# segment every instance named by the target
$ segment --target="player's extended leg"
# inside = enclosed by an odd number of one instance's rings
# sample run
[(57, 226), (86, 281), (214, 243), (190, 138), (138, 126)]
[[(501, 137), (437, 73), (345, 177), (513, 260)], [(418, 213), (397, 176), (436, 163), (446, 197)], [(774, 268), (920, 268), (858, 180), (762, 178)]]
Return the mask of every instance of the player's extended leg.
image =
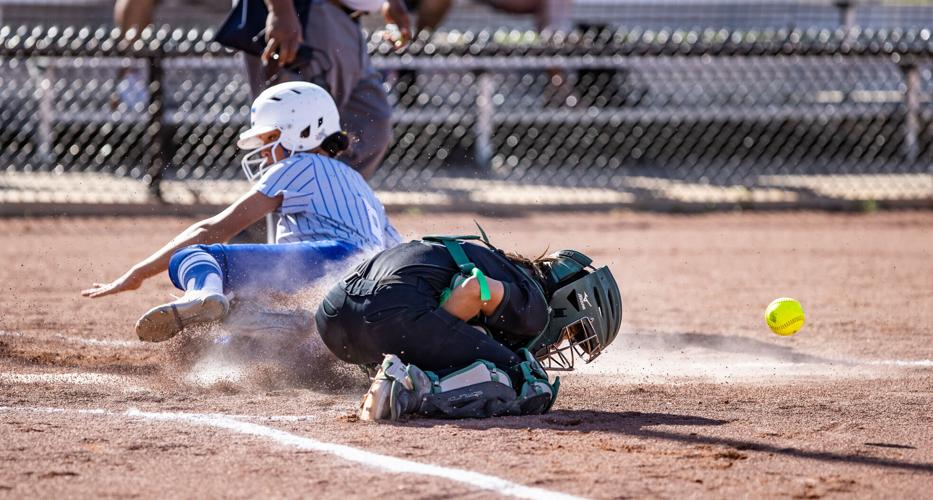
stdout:
[(225, 293), (261, 292), (267, 290), (290, 293), (306, 287), (329, 272), (344, 269), (337, 264), (344, 262), (359, 251), (355, 246), (343, 242), (320, 241), (274, 245), (229, 245), (223, 244), (190, 246), (176, 252), (171, 259), (168, 273), (173, 284), (185, 292), (182, 297), (172, 302), (155, 307), (143, 315), (136, 324), (136, 332), (141, 340), (156, 342), (170, 339), (187, 326), (221, 319), (230, 309)]

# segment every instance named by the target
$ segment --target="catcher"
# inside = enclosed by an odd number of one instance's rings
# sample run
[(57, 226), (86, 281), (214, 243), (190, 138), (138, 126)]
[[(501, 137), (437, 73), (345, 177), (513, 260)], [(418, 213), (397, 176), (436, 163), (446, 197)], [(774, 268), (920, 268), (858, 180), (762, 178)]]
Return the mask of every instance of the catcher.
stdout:
[(589, 363), (615, 338), (621, 325), (622, 303), (618, 285), (607, 267), (593, 268), (591, 259), (575, 250), (563, 250), (534, 261), (504, 252), (491, 245), (484, 236), (427, 237), (385, 250), (358, 266), (355, 271), (331, 288), (318, 308), (315, 320), (324, 344), (341, 360), (378, 369), (361, 407), (361, 420), (395, 420), (407, 414), (454, 418), (546, 413), (558, 395), (559, 377), (551, 384), (544, 368), (572, 369), (575, 355)]

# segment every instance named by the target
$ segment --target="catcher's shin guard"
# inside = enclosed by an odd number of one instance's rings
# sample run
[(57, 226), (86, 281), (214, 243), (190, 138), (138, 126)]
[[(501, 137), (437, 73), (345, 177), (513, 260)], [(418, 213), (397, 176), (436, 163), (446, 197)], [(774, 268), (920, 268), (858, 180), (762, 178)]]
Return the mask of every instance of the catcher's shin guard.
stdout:
[[(504, 372), (491, 363), (480, 360), (459, 371), (441, 378), (432, 377), (432, 392), (424, 397), (419, 413), (430, 416), (444, 418), (478, 418), (498, 416), (540, 414), (548, 411), (556, 398), (559, 385), (559, 379), (553, 384), (548, 383), (548, 376), (541, 367), (527, 351), (518, 353), (527, 359), (511, 369), (516, 375), (511, 378)], [(512, 385), (513, 381), (522, 383), (517, 392)], [(434, 375), (428, 371), (429, 377)]]
[(405, 365), (396, 355), (387, 355), (379, 369), (368, 392), (364, 398), (360, 414), (360, 420), (396, 420), (407, 414), (417, 414), (439, 418), (480, 418), (497, 416), (539, 414), (547, 412), (555, 400), (559, 385), (559, 379), (553, 384), (548, 383), (548, 376), (528, 351), (518, 353), (527, 359), (514, 367), (515, 379), (523, 384), (516, 392), (509, 376), (490, 362), (479, 360), (456, 372), (440, 378), (432, 372), (426, 372), (413, 365)]

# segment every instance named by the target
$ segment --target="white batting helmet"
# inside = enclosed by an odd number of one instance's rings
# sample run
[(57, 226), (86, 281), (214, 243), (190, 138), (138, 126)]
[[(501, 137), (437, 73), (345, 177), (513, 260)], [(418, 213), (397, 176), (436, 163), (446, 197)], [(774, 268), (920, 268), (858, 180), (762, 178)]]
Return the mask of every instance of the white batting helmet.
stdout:
[[(289, 152), (310, 150), (320, 146), (327, 137), (340, 131), (340, 118), (335, 104), (329, 93), (321, 87), (307, 82), (287, 82), (270, 87), (261, 93), (254, 101), (251, 109), (250, 128), (240, 135), (237, 145), (242, 149), (252, 150), (243, 158), (243, 167), (248, 178), (252, 181), (259, 177), (267, 166), (265, 161), (259, 161), (259, 152), (267, 148), (274, 148), (279, 144)], [(263, 144), (259, 136), (276, 130), (280, 133), (278, 140), (270, 144)], [(253, 166), (258, 167), (258, 173), (252, 170)]]

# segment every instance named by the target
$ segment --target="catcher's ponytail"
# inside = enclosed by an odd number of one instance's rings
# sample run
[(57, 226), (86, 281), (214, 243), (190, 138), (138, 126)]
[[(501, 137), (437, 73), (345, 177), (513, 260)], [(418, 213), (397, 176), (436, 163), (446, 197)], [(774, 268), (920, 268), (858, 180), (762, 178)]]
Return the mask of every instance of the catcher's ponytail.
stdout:
[(344, 131), (338, 131), (325, 138), (320, 147), (333, 158), (348, 149), (350, 144), (350, 140), (348, 134)]

